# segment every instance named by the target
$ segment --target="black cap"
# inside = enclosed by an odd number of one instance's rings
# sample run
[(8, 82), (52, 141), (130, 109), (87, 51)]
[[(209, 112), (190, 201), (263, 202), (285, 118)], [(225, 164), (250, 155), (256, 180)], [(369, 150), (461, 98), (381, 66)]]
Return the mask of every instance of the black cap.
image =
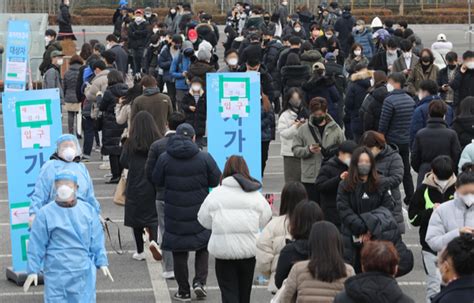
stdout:
[(338, 151), (344, 153), (348, 153), (352, 154), (353, 152), (358, 146), (354, 141), (350, 140), (347, 140), (343, 142), (339, 145)]
[(56, 37), (57, 35), (56, 31), (52, 29), (47, 29), (45, 32), (45, 36), (49, 36)]
[(179, 125), (176, 130), (176, 135), (179, 135), (184, 136), (189, 138), (193, 138), (195, 136), (195, 132), (194, 127), (187, 123), (182, 123), (184, 124)]

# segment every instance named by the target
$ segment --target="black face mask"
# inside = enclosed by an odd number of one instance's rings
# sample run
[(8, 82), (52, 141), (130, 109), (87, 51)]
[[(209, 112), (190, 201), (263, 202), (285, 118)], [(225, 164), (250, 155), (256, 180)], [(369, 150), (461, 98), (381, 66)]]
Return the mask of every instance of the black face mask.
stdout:
[(176, 44), (172, 47), (177, 50), (181, 48), (181, 45), (180, 44)]
[(446, 66), (450, 69), (454, 69), (458, 66), (455, 64), (449, 64)]
[(316, 126), (320, 124), (324, 121), (326, 117), (324, 116), (317, 117), (313, 116), (312, 116), (311, 120), (312, 124)]
[(422, 62), (426, 63), (430, 63), (431, 62), (431, 58), (428, 56), (424, 56), (421, 58)]

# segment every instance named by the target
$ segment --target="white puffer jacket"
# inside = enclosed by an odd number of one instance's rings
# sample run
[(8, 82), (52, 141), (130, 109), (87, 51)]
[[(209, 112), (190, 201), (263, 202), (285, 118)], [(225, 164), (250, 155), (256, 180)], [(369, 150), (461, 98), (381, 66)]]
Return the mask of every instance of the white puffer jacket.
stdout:
[(278, 289), (275, 285), (274, 279), (277, 265), (280, 254), (281, 251), (286, 244), (286, 239), (291, 239), (288, 229), (289, 223), (289, 218), (285, 215), (279, 216), (272, 219), (263, 230), (257, 242), (256, 267), (257, 271), (270, 278), (269, 281), (268, 290), (275, 293)]
[(281, 145), (281, 156), (287, 156), (294, 157), (292, 150), (293, 143), (293, 139), (298, 132), (298, 128), (294, 123), (297, 117), (296, 113), (290, 109), (289, 109), (280, 114), (278, 122), (278, 131), (280, 135)]
[[(198, 214), (198, 220), (202, 226), (212, 231), (208, 246), (208, 252), (216, 258), (227, 260), (245, 259), (255, 257), (256, 253), (256, 243), (259, 230), (264, 227), (271, 218), (272, 214), (270, 206), (266, 199), (258, 190), (260, 186), (255, 187), (255, 183), (243, 180), (239, 177), (239, 182), (233, 177), (227, 177), (222, 181), (222, 185), (214, 189), (207, 197), (202, 205)], [(247, 190), (253, 190), (245, 192), (243, 188)]]

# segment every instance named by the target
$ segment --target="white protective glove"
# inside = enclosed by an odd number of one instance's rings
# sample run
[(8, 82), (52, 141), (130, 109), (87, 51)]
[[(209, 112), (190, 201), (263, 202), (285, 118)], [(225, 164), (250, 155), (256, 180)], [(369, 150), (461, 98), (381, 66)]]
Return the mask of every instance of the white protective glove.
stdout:
[(32, 274), (28, 275), (26, 280), (23, 286), (23, 289), (25, 293), (28, 291), (32, 283), (34, 282), (34, 285), (37, 286), (38, 284), (38, 275), (36, 274)]
[(29, 217), (28, 224), (29, 228), (31, 228), (34, 220), (35, 220), (36, 215), (34, 214), (33, 214)]
[(100, 269), (104, 275), (105, 276), (109, 278), (113, 283), (114, 281), (114, 280), (107, 266), (101, 266)]

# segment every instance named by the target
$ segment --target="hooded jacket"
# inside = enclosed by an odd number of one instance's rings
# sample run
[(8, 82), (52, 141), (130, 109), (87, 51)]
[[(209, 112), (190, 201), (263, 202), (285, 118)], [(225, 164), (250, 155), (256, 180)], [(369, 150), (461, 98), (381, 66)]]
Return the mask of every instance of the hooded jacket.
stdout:
[(301, 87), (310, 77), (310, 69), (307, 65), (303, 65), (288, 65), (284, 66), (281, 70), (281, 82), (284, 92), (288, 91), (291, 87)]
[(340, 176), (344, 171), (348, 171), (348, 166), (342, 162), (337, 156), (334, 156), (321, 167), (315, 183), (315, 189), (320, 193), (320, 199), (319, 203), (323, 211), (325, 220), (330, 221), (340, 228), (341, 221), (337, 209), (336, 199), (338, 187), (341, 180)]
[(436, 254), (429, 246), (426, 242), (426, 234), (430, 218), (433, 211), (433, 207), (435, 203), (440, 203), (440, 204), (453, 199), (454, 197), (456, 177), (453, 175), (449, 180), (448, 184), (443, 188), (435, 182), (435, 174), (431, 173), (426, 174), (422, 184), (418, 187), (413, 196), (408, 209), (408, 212), (411, 224), (419, 227), (420, 242), (423, 250)]
[(280, 289), (284, 281), (288, 276), (291, 270), (292, 266), (296, 263), (300, 261), (308, 260), (309, 256), (309, 243), (307, 239), (300, 239), (295, 241), (287, 240), (286, 246), (281, 250), (277, 265), (275, 277), (275, 284), (278, 289)]
[(405, 233), (405, 227), (402, 209), (402, 202), (401, 193), (399, 187), (403, 180), (404, 168), (403, 162), (396, 145), (387, 145), (384, 148), (375, 158), (376, 166), (380, 179), (380, 186), (385, 189), (390, 191), (394, 200), (394, 206), (392, 213), (398, 224), (401, 233)]
[(337, 33), (338, 31), (338, 39), (341, 44), (341, 48), (344, 53), (348, 54), (351, 46), (349, 41), (351, 37), (352, 30), (356, 23), (356, 19), (352, 16), (350, 11), (343, 11), (342, 16), (337, 19), (335, 25), (334, 23), (334, 28)]
[(314, 183), (321, 167), (323, 161), (323, 157), (321, 153), (313, 154), (309, 148), (311, 144), (315, 144), (316, 142), (309, 128), (312, 127), (322, 147), (327, 148), (331, 146), (339, 144), (343, 142), (345, 138), (341, 129), (328, 114), (327, 119), (327, 123), (324, 129), (322, 138), (317, 127), (312, 124), (310, 117), (306, 123), (299, 128), (297, 133), (293, 140), (292, 153), (293, 151), (294, 156), (301, 159), (301, 168), (302, 174), (301, 179), (303, 183)]
[(216, 71), (215, 67), (211, 64), (207, 62), (201, 61), (196, 61), (192, 63), (189, 66), (187, 78), (191, 80), (195, 77), (199, 77), (203, 82), (203, 87), (206, 88), (206, 81), (207, 79), (206, 74), (208, 73), (212, 73), (216, 72)]
[(138, 24), (137, 22), (133, 21), (129, 23), (128, 28), (128, 48), (130, 49), (137, 50), (141, 48), (144, 48), (148, 43), (149, 37), (151, 33), (148, 28), (150, 24), (146, 21), (144, 21)]
[[(171, 77), (175, 80), (175, 85), (176, 89), (183, 90), (188, 90), (189, 87), (186, 81), (186, 77), (182, 73), (187, 72), (191, 63), (191, 59), (183, 54), (182, 50), (179, 55), (172, 59), (172, 62), (170, 68), (170, 73)], [(183, 50), (187, 49), (192, 48), (191, 42), (187, 41), (183, 43)]]
[(455, 200), (451, 200), (442, 204), (435, 210), (434, 210), (429, 222), (425, 240), (432, 250), (436, 252), (441, 252), (448, 244), (452, 240), (460, 235), (459, 229), (466, 226), (474, 226), (474, 205), (468, 208), (465, 203), (458, 198), (453, 199)]
[(453, 161), (453, 163), (458, 163), (461, 152), (460, 146), (456, 132), (451, 129), (447, 128), (446, 122), (441, 118), (430, 118), (428, 121), (427, 126), (418, 132), (414, 141), (411, 156), (411, 165), (415, 171), (419, 173), (418, 184), (421, 183), (423, 176), (431, 169), (430, 164), (433, 159), (440, 155), (445, 155), (450, 157)]
[(123, 83), (118, 83), (108, 87), (103, 96), (97, 98), (97, 103), (99, 110), (103, 112), (102, 141), (102, 146), (101, 153), (105, 155), (121, 155), (121, 148), (120, 144), (123, 132), (127, 125), (125, 124), (118, 124), (116, 120), (115, 111), (115, 107), (120, 97), (125, 96), (128, 90), (128, 86)]
[(159, 88), (149, 88), (144, 90), (143, 94), (135, 99), (132, 104), (131, 111), (131, 120), (133, 121), (134, 117), (138, 112), (143, 110), (148, 112), (152, 115), (159, 130), (162, 137), (166, 133), (168, 117), (173, 111), (172, 103), (170, 97), (164, 94), (160, 93)]
[(259, 230), (263, 228), (271, 218), (272, 214), (270, 205), (259, 191), (261, 184), (255, 180), (250, 180), (239, 174), (222, 179), (221, 185), (214, 189), (205, 199), (198, 213), (198, 220), (202, 226), (212, 231), (208, 246), (209, 253), (218, 259), (231, 260), (245, 259), (255, 257), (256, 253), (256, 243)]
[(315, 303), (313, 302), (324, 303), (334, 303), (334, 298), (338, 293), (344, 289), (344, 283), (347, 278), (354, 275), (354, 270), (351, 265), (346, 264), (346, 276), (332, 282), (325, 282), (317, 279), (313, 276), (308, 267), (309, 261), (303, 261), (297, 263), (293, 266), (285, 283), (285, 287), (282, 294), (281, 302)]
[(296, 135), (298, 131), (298, 127), (296, 126), (295, 121), (301, 119), (301, 118), (308, 119), (309, 115), (307, 108), (301, 105), (299, 109), (297, 110), (291, 107), (281, 113), (280, 113), (278, 121), (278, 132), (280, 136), (281, 146), (281, 155), (286, 156), (293, 157), (294, 155), (292, 151), (293, 139)]
[(375, 303), (373, 302), (382, 303), (415, 303), (415, 301), (403, 293), (395, 278), (383, 273), (377, 272), (366, 272), (347, 279), (344, 285), (345, 289), (335, 297), (334, 303)]
[[(182, 100), (182, 110), (184, 111), (186, 122), (193, 126), (195, 130), (197, 136), (204, 136), (206, 131), (207, 106), (206, 95), (205, 93), (199, 96), (197, 103), (194, 96), (187, 92), (184, 96)], [(190, 106), (194, 106), (196, 108), (194, 112), (190, 110)]]
[(352, 74), (351, 79), (352, 82), (349, 85), (347, 89), (345, 101), (345, 110), (346, 114), (350, 117), (351, 127), (352, 132), (356, 134), (362, 135), (362, 121), (360, 120), (359, 111), (365, 98), (367, 94), (368, 89), (371, 87), (370, 80), (372, 76), (371, 72), (365, 70)]
[(462, 149), (472, 142), (474, 138), (474, 115), (469, 115), (467, 116), (457, 116), (454, 120), (452, 125), (452, 129), (457, 133), (461, 146)]
[(464, 73), (462, 73), (459, 67), (454, 78), (454, 80), (449, 84), (454, 91), (454, 103), (455, 107), (459, 106), (461, 101), (470, 96), (474, 96), (474, 70), (468, 70)]
[(366, 58), (370, 60), (374, 54), (375, 52), (374, 45), (372, 39), (372, 33), (370, 29), (366, 28), (361, 32), (355, 29), (352, 33), (354, 40), (354, 42), (360, 44), (363, 48), (363, 54)]
[(198, 221), (198, 211), (209, 193), (209, 189), (218, 186), (221, 173), (215, 161), (210, 154), (200, 151), (198, 147), (189, 137), (175, 135), (169, 138), (166, 152), (160, 156), (153, 171), (152, 180), (155, 185), (165, 188), (164, 198), (165, 204), (164, 210), (165, 222), (165, 229), (162, 246), (163, 250), (186, 252), (199, 250), (207, 247), (211, 231), (203, 227)]
[(314, 64), (318, 62), (324, 62), (324, 60), (321, 54), (318, 50), (312, 49), (313, 50), (304, 51), (300, 56), (301, 64), (309, 67), (310, 71), (312, 71), (313, 67)]
[(364, 132), (370, 130), (378, 131), (379, 127), (380, 117), (382, 110), (383, 103), (388, 94), (388, 92), (385, 84), (375, 88), (369, 93), (364, 101), (360, 111), (362, 122), (363, 120), (363, 126)]
[(331, 116), (335, 119), (336, 123), (340, 124), (341, 120), (338, 113), (338, 107), (341, 102), (342, 104), (342, 98), (338, 91), (333, 78), (324, 76), (315, 76), (313, 72), (313, 76), (301, 86), (306, 94), (307, 105), (314, 97), (320, 97), (325, 98), (328, 103), (328, 111)]
[(47, 70), (50, 66), (52, 61), (51, 58), (51, 53), (56, 50), (58, 51), (62, 51), (62, 47), (60, 41), (52, 41), (45, 47), (45, 51), (43, 54), (43, 59), (39, 67), (40, 72), (42, 77), (44, 75)]

